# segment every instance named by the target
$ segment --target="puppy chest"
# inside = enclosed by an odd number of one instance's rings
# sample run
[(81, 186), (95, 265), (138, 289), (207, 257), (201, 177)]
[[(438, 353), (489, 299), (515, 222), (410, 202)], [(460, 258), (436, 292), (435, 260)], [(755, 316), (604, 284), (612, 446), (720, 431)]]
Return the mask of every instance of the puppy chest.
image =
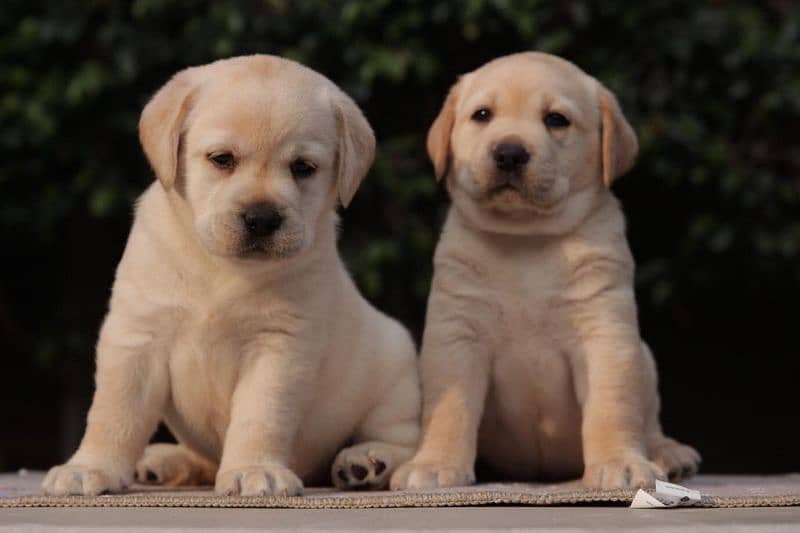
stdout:
[(513, 455), (517, 464), (533, 472), (546, 472), (549, 464), (573, 459), (579, 456), (575, 449), (575, 443), (579, 436), (581, 415), (574, 388), (572, 368), (568, 359), (562, 352), (547, 343), (511, 343), (506, 350), (497, 354), (493, 360), (491, 384), (482, 421), (483, 449), (491, 451), (499, 438), (513, 444), (505, 453), (507, 457)]
[(525, 351), (535, 347), (540, 350), (554, 348), (556, 343), (555, 337), (560, 325), (558, 291), (554, 289), (556, 282), (548, 272), (533, 268), (533, 272), (523, 272), (515, 282), (498, 288), (494, 296), (499, 314), (497, 321), (496, 339), (502, 351)]
[(219, 305), (187, 313), (177, 331), (171, 355), (171, 368), (180, 373), (184, 370), (191, 370), (195, 373), (201, 370), (213, 377), (216, 382), (233, 386), (243, 358), (269, 354), (285, 347), (287, 338), (299, 327), (285, 316), (289, 313), (275, 311), (257, 303), (243, 302), (237, 304)]
[(177, 330), (169, 357), (171, 395), (174, 411), (181, 419), (182, 424), (192, 431), (201, 434), (205, 438), (223, 439), (229, 419), (231, 400), (239, 375), (245, 346), (253, 334), (244, 328), (247, 322), (232, 314), (220, 313), (195, 313), (187, 317)]
[(229, 374), (234, 373), (238, 366), (241, 350), (245, 337), (234, 317), (226, 318), (223, 313), (199, 313), (188, 317), (178, 330), (170, 359), (170, 366), (174, 373), (182, 374), (186, 371), (195, 374), (199, 372), (220, 378), (223, 382)]
[(498, 319), (499, 330), (492, 356), (492, 383), (490, 402), (502, 425), (524, 433), (533, 442), (557, 441), (573, 432), (576, 412), (572, 365), (567, 351), (568, 343), (565, 338), (569, 330), (569, 320), (563, 315), (557, 277), (546, 269), (533, 268), (519, 277), (522, 282), (512, 291), (506, 291), (499, 296), (501, 313)]
[(546, 337), (544, 331), (540, 336), (532, 335), (511, 339), (496, 348), (492, 360), (492, 384), (497, 398), (506, 410), (549, 408), (563, 404), (565, 396), (569, 394), (573, 395), (573, 373), (569, 358), (553, 339)]

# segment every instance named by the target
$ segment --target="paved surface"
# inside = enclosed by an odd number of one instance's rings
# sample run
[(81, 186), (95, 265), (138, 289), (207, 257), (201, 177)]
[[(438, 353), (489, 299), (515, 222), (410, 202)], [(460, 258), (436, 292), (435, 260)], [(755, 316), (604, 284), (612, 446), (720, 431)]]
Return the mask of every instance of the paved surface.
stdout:
[(282, 531), (315, 531), (424, 530), (455, 531), (508, 530), (592, 531), (729, 532), (773, 531), (778, 532), (800, 531), (800, 508), (698, 509), (638, 510), (621, 507), (565, 507), (544, 508), (506, 507), (397, 509), (318, 510), (171, 508), (119, 508), (115, 509), (93, 508), (0, 509), (0, 531), (104, 531), (178, 531), (195, 530), (240, 532), (261, 530)]

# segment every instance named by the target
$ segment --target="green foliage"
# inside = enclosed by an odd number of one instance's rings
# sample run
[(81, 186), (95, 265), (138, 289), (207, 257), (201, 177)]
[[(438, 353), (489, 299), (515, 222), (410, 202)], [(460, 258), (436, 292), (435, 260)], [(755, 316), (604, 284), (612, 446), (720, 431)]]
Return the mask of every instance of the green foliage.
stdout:
[[(635, 170), (615, 187), (628, 212), (632, 246), (639, 262), (638, 287), (644, 311), (669, 314), (699, 293), (744, 285), (756, 292), (769, 285), (796, 286), (800, 251), (800, 156), (794, 135), (800, 125), (800, 10), (793, 2), (699, 2), (656, 0), (642, 3), (532, 0), (402, 1), (224, 0), (38, 1), (7, 0), (0, 14), (0, 236), (5, 254), (21, 250), (43, 265), (62, 264), (71, 277), (93, 262), (110, 269), (121, 251), (132, 202), (152, 178), (139, 149), (135, 128), (145, 100), (176, 70), (231, 55), (268, 52), (296, 59), (328, 75), (362, 104), (379, 137), (378, 159), (352, 206), (345, 213), (341, 248), (358, 283), (369, 298), (419, 331), (423, 318), (433, 250), (447, 199), (435, 182), (424, 149), (424, 136), (455, 77), (498, 55), (534, 48), (563, 55), (606, 83), (617, 95), (640, 137), (641, 155)], [(19, 337), (31, 341), (44, 363), (60, 350), (89, 357), (106, 293), (99, 291), (77, 306), (64, 278), (28, 280), (23, 291), (12, 282), (25, 274), (6, 265), (0, 289), (0, 311), (19, 301), (34, 301), (15, 318)], [(111, 282), (108, 274), (83, 274), (85, 285)]]

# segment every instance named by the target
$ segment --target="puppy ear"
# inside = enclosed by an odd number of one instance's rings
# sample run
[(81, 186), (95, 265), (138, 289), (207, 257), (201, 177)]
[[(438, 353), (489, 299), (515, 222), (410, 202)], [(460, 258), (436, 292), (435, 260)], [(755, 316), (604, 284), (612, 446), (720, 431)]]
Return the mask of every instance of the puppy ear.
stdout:
[(191, 94), (195, 84), (194, 67), (178, 73), (153, 96), (142, 112), (139, 123), (139, 138), (144, 151), (157, 177), (165, 188), (169, 189), (174, 183), (178, 169), (178, 153), (181, 130), (190, 107)]
[(598, 96), (602, 118), (601, 126), (602, 158), (602, 170), (603, 180), (606, 186), (610, 187), (613, 180), (629, 171), (633, 167), (638, 151), (638, 142), (635, 132), (623, 114), (615, 96), (606, 88), (598, 82)]
[(374, 160), (376, 145), (376, 140), (372, 129), (362, 112), (352, 99), (346, 95), (341, 94), (334, 103), (339, 139), (338, 168), (337, 185), (339, 200), (343, 207), (347, 207)]
[(458, 96), (460, 81), (452, 86), (441, 110), (430, 129), (427, 138), (427, 148), (428, 154), (433, 164), (436, 178), (438, 182), (447, 174), (450, 160), (450, 140), (454, 122), (456, 104)]

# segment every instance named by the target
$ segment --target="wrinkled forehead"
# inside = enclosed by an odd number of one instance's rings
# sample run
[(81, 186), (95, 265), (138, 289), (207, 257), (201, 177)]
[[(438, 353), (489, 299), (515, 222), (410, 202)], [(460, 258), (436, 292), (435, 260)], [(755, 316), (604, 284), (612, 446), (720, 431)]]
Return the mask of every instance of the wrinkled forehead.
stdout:
[(489, 105), (497, 107), (499, 111), (522, 112), (531, 108), (565, 108), (574, 113), (590, 116), (597, 113), (596, 82), (572, 64), (547, 57), (543, 58), (531, 57), (516, 57), (490, 63), (466, 76), (464, 86), (459, 105), (469, 109), (474, 106)]
[(223, 139), (227, 137), (238, 142), (246, 142), (256, 144), (253, 148), (270, 146), (292, 139), (311, 141), (326, 144), (335, 142), (337, 136), (335, 115), (330, 94), (326, 87), (301, 76), (282, 76), (270, 78), (243, 78), (221, 81), (205, 85), (198, 90), (188, 122), (192, 137), (214, 135)]

